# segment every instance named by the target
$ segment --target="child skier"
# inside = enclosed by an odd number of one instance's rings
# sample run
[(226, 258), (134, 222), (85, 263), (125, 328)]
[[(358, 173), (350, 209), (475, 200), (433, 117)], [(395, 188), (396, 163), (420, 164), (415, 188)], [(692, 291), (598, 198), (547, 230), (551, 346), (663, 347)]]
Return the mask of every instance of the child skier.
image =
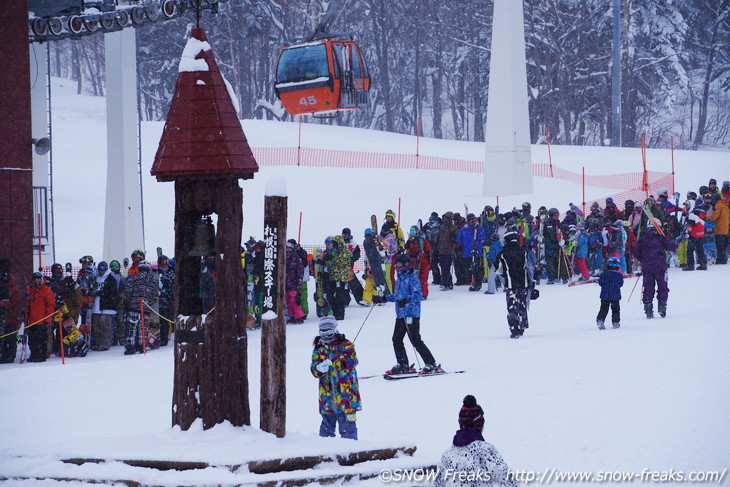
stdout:
[(336, 319), (332, 316), (322, 316), (319, 323), (319, 334), (314, 340), (314, 350), (312, 356), (310, 368), (312, 375), (319, 379), (319, 410), (322, 417), (319, 434), (322, 437), (334, 437), (336, 425), (339, 424), (339, 431), (342, 438), (357, 440), (356, 411), (362, 410), (356, 368), (358, 364), (357, 355), (353, 343), (346, 339), (343, 334), (338, 333)]
[(621, 293), (620, 289), (623, 285), (623, 276), (620, 270), (621, 263), (619, 257), (613, 256), (607, 260), (607, 268), (601, 275), (598, 282), (601, 287), (600, 300), (601, 298), (601, 304), (599, 312), (597, 316), (597, 325), (600, 331), (605, 329), (604, 322), (610, 306), (612, 314), (612, 319), (613, 329), (620, 328), (620, 305)]
[(420, 337), (420, 303), (422, 299), (421, 284), (415, 271), (410, 268), (410, 258), (405, 254), (399, 254), (395, 260), (394, 265), (397, 275), (394, 292), (387, 296), (387, 300), (396, 303), (396, 318), (394, 332), (392, 338), (397, 364), (385, 374), (399, 374), (416, 372), (410, 367), (404, 343), (406, 333), (417, 352), (422, 357), (425, 364), (420, 372), (424, 374), (439, 373), (440, 369), (430, 351)]

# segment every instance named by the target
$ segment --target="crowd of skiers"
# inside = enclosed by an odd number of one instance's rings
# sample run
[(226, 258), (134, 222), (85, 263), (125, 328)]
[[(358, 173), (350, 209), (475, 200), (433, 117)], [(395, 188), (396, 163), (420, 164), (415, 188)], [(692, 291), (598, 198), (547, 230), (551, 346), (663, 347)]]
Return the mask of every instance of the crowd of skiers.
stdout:
[[(643, 299), (647, 316), (652, 317), (655, 288), (659, 315), (665, 316), (668, 296), (665, 274), (669, 262), (687, 271), (707, 269), (708, 263), (726, 264), (730, 188), (712, 179), (696, 193), (690, 190), (681, 205), (678, 192), (671, 197), (664, 188), (641, 202), (625, 200), (622, 210), (608, 197), (602, 209), (596, 201), (585, 214), (572, 203), (562, 216), (557, 208), (539, 207), (534, 214), (530, 202), (506, 212), (488, 205), (478, 214), (447, 211), (440, 216), (434, 211), (425, 223), (418, 222), (404, 231), (392, 210), (387, 210), (383, 224), (378, 228), (375, 216), (363, 233), (362, 249), (348, 227), (325, 239), (324, 245), (309, 253), (293, 239), (287, 240), (286, 275), (286, 301), (289, 323), (302, 323), (309, 314), (308, 284), (314, 281), (313, 291), (317, 317), (330, 315), (340, 321), (352, 300), (365, 307), (395, 300), (399, 318), (420, 318), (399, 313), (429, 296), (429, 280), (445, 292), (462, 285), (479, 292), (486, 283), (485, 294), (495, 294), (500, 287), (507, 293), (508, 321), (512, 338), (519, 338), (528, 326), (527, 312), (530, 300), (540, 296), (535, 286), (545, 279), (547, 284), (592, 280), (603, 273), (611, 257), (616, 257), (621, 275), (644, 273)], [(143, 343), (151, 348), (166, 344), (172, 310), (174, 271), (169, 259), (161, 256), (155, 269), (146, 262), (143, 250), (133, 251), (130, 268), (116, 260), (95, 265), (90, 255), (80, 259), (81, 268), (76, 279), (61, 264), (52, 265), (49, 276), (40, 276), (40, 282), (51, 289), (52, 297), (35, 283), (28, 289), (17, 289), (6, 261), (0, 267), (0, 328), (3, 343), (1, 361), (14, 360), (13, 333), (27, 313), (42, 321), (28, 337), (44, 334), (48, 338), (44, 354), (37, 345), (31, 359), (41, 361), (50, 354), (59, 353), (58, 319), (69, 335), (69, 354), (83, 355), (88, 348), (103, 350), (121, 343), (129, 355), (140, 351)], [(260, 328), (263, 294), (264, 242), (252, 238), (240, 249), (250, 314), (247, 325)], [(201, 259), (201, 295), (205, 306), (213, 308), (215, 296), (215, 258)], [(420, 290), (410, 285), (408, 294), (397, 290), (396, 279), (399, 255), (409, 281), (419, 282)], [(354, 270), (359, 258), (365, 263), (361, 280)], [(424, 363), (431, 364), (430, 352), (424, 352)], [(396, 355), (400, 345), (394, 336)], [(144, 337), (141, 324), (147, 323)]]
[(154, 349), (167, 345), (174, 289), (174, 266), (166, 256), (160, 256), (154, 269), (145, 259), (144, 251), (137, 249), (131, 253), (131, 263), (125, 258), (123, 267), (118, 260), (95, 262), (92, 256), (86, 255), (79, 259), (81, 266), (75, 278), (71, 265), (52, 264), (49, 276), (37, 271), (33, 274), (31, 284), (27, 289), (21, 289), (16, 283), (7, 260), (0, 262), (0, 363), (11, 363), (16, 359), (18, 331), (22, 322), (27, 321), (24, 338), (30, 352), (27, 362), (43, 362), (52, 355), (71, 357), (84, 357), (89, 350), (106, 351), (116, 345), (124, 346), (124, 354), (129, 355), (142, 352), (143, 348)]

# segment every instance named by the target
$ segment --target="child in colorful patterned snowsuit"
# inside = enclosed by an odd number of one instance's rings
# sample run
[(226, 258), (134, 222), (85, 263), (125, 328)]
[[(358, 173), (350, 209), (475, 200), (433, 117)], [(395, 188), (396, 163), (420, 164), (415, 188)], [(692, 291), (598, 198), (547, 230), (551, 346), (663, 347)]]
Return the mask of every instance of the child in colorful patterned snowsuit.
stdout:
[(323, 437), (335, 437), (335, 426), (339, 424), (340, 437), (357, 440), (356, 412), (361, 410), (361, 403), (356, 368), (358, 364), (357, 355), (353, 343), (346, 339), (343, 334), (338, 333), (336, 319), (331, 316), (320, 317), (319, 330), (319, 336), (315, 337), (310, 369), (313, 376), (319, 379), (319, 410), (322, 417), (319, 434)]

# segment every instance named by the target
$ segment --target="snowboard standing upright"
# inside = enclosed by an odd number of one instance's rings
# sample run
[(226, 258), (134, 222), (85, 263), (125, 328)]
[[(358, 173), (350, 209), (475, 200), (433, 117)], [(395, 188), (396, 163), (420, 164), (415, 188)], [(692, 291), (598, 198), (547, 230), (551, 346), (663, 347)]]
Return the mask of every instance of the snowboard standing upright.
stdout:
[(327, 316), (331, 314), (331, 308), (326, 298), (326, 294), (324, 290), (326, 275), (323, 257), (322, 249), (316, 246), (313, 250), (313, 263), (315, 282), (315, 295), (316, 313), (318, 317)]
[(371, 215), (371, 226), (374, 236), (373, 240), (364, 239), (363, 248), (371, 269), (375, 284), (375, 288), (380, 298), (384, 298), (386, 294), (390, 293), (385, 276), (383, 265), (383, 256), (378, 248), (379, 244), (377, 225), (377, 219), (375, 215)]

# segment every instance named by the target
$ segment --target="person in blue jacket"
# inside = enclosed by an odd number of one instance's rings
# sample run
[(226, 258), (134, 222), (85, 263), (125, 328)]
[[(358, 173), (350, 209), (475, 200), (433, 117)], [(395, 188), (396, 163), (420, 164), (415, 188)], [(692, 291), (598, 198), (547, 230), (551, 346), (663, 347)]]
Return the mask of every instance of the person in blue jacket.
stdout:
[(418, 277), (410, 267), (410, 258), (405, 254), (399, 254), (396, 258), (394, 263), (397, 279), (392, 294), (387, 295), (387, 300), (396, 303), (396, 320), (392, 340), (397, 363), (393, 368), (386, 372), (386, 374), (397, 374), (412, 373), (416, 372), (410, 365), (404, 343), (404, 338), (406, 334), (417, 352), (422, 358), (425, 365), (420, 372), (426, 374), (439, 372), (439, 368), (432, 354), (420, 336), (420, 314), (422, 295), (421, 284)]
[(597, 325), (600, 330), (605, 330), (604, 322), (610, 306), (612, 314), (612, 324), (614, 329), (620, 328), (620, 311), (621, 289), (624, 280), (620, 268), (620, 262), (619, 258), (614, 256), (609, 258), (607, 262), (607, 268), (601, 275), (598, 282), (601, 288), (600, 298), (601, 304), (599, 312), (597, 316)]
[(457, 236), (457, 245), (462, 248), (462, 256), (469, 264), (469, 273), (473, 284), (469, 287), (469, 291), (479, 291), (482, 285), (484, 273), (482, 254), (484, 241), (487, 236), (484, 228), (478, 222), (478, 218), (472, 213), (467, 214), (467, 225), (461, 228)]

